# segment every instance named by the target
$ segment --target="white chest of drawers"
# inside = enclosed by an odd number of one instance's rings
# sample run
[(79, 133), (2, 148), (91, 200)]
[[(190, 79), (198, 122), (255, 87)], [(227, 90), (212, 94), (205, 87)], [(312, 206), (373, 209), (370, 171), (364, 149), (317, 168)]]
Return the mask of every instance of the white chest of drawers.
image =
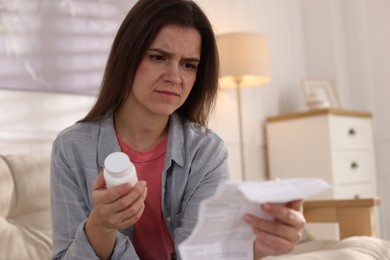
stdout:
[(373, 197), (377, 196), (372, 126), (372, 117), (371, 113), (335, 109), (311, 110), (310, 111), (267, 118), (266, 125), (268, 160), (270, 178), (315, 177), (325, 179), (334, 187), (314, 198), (362, 198)]

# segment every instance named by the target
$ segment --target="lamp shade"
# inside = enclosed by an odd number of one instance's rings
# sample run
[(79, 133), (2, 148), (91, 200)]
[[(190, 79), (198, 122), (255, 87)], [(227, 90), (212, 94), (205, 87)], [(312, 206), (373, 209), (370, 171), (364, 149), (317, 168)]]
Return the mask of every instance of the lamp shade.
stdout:
[(259, 33), (237, 32), (217, 35), (217, 43), (220, 61), (221, 70), (220, 87), (233, 88), (239, 86), (244, 87), (259, 86), (270, 82), (271, 80), (269, 70), (268, 50), (265, 36)]

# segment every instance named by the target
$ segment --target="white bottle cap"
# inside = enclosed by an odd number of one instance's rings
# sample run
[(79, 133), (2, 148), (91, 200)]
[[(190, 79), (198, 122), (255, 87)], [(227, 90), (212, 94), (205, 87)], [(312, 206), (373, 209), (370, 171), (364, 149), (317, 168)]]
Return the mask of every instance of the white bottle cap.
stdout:
[(107, 156), (104, 162), (105, 168), (106, 171), (111, 175), (119, 177), (122, 177), (126, 175), (131, 164), (131, 163), (127, 155), (121, 152), (114, 152)]

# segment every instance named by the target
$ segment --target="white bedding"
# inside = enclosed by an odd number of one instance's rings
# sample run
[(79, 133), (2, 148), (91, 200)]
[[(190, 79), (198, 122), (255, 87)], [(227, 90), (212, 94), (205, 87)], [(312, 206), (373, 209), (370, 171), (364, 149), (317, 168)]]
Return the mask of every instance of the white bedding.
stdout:
[(356, 260), (390, 260), (390, 241), (372, 237), (362, 236), (355, 236), (353, 237), (346, 238), (340, 241), (316, 240), (305, 242), (298, 245), (296, 247), (292, 253), (287, 255), (275, 257), (268, 257), (264, 260)]

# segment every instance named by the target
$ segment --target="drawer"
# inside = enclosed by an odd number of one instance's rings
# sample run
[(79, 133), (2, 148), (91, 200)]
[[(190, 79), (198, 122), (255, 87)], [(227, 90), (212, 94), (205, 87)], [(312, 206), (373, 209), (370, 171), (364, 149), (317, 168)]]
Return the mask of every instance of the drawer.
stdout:
[(371, 147), (372, 143), (371, 119), (359, 118), (332, 117), (331, 123), (331, 129), (332, 139), (333, 145), (337, 148), (367, 148)]
[(369, 181), (372, 179), (375, 173), (370, 171), (374, 170), (372, 169), (371, 154), (367, 151), (351, 151), (347, 152), (334, 152), (335, 171), (334, 173), (335, 183), (340, 184), (344, 184), (348, 183)]
[(373, 184), (368, 183), (367, 184), (349, 185), (342, 186), (338, 186), (334, 188), (334, 198), (338, 199), (342, 199), (363, 198), (369, 198), (376, 197), (376, 196)]

